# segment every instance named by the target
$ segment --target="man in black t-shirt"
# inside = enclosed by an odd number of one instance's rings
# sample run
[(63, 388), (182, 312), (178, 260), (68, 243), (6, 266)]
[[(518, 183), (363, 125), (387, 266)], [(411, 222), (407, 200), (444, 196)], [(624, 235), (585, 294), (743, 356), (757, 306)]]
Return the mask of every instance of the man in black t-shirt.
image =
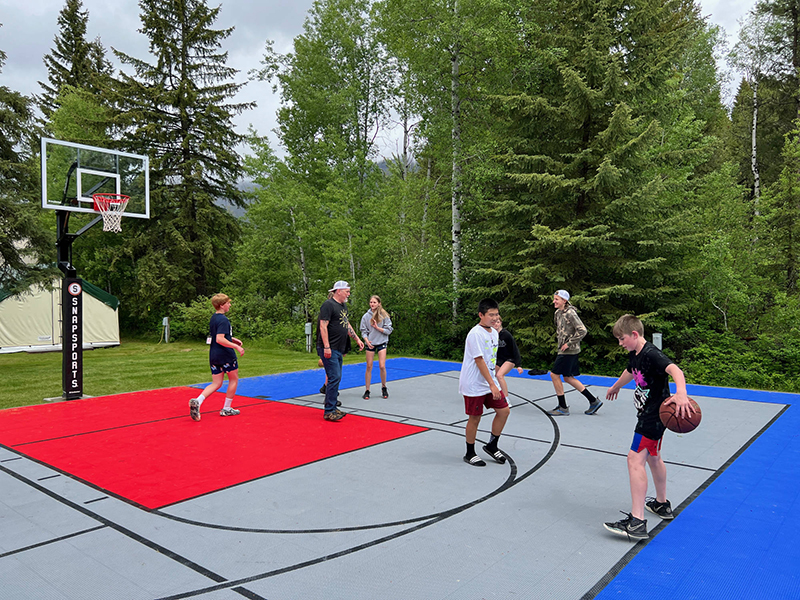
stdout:
[(349, 323), (346, 302), (350, 295), (350, 285), (345, 281), (337, 281), (330, 291), (334, 295), (324, 302), (320, 310), (319, 321), (319, 335), (317, 341), (317, 352), (323, 362), (327, 377), (324, 414), (325, 420), (338, 421), (347, 414), (337, 409), (338, 390), (341, 379), (343, 359), (347, 344), (348, 336), (356, 340), (359, 346), (359, 350), (363, 350), (364, 345)]

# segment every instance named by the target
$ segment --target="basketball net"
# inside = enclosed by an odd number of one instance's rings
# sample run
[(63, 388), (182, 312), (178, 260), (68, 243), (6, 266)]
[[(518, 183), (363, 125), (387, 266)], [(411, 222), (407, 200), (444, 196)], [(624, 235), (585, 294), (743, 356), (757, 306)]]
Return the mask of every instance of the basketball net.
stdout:
[(101, 193), (92, 195), (95, 210), (99, 212), (103, 219), (103, 231), (121, 232), (121, 223), (122, 215), (129, 201), (129, 196), (119, 194)]

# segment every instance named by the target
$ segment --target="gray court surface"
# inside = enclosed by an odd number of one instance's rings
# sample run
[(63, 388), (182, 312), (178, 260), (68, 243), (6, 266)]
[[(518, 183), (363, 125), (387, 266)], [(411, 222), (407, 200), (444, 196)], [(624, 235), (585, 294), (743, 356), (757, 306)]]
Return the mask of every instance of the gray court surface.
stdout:
[[(640, 546), (606, 532), (601, 523), (621, 518), (620, 510), (631, 510), (626, 458), (636, 418), (629, 389), (592, 416), (583, 415), (587, 401), (573, 390), (566, 396), (574, 414), (552, 419), (544, 412), (556, 404), (551, 382), (526, 377), (509, 379), (512, 411), (499, 447), (511, 458), (504, 466), (491, 461), (479, 448), (487, 440), (492, 414), (484, 415), (476, 447), (489, 464), (481, 469), (463, 463), (465, 417), (455, 371), (391, 382), (391, 399), (361, 400), (362, 387), (342, 390), (340, 398), (348, 412), (426, 427), (428, 431), (306, 465), (154, 511), (143, 510), (0, 446), (0, 599), (107, 599), (200, 598), (205, 600), (242, 599), (452, 599), (591, 598)], [(668, 466), (668, 494), (674, 508), (687, 504), (716, 472), (778, 414), (784, 405), (702, 397), (703, 425), (689, 435), (666, 434), (662, 451)], [(301, 405), (322, 406), (322, 395), (286, 400)], [(654, 536), (667, 525), (651, 514), (647, 524)], [(219, 469), (237, 457), (220, 457)], [(591, 387), (599, 397), (607, 388)]]

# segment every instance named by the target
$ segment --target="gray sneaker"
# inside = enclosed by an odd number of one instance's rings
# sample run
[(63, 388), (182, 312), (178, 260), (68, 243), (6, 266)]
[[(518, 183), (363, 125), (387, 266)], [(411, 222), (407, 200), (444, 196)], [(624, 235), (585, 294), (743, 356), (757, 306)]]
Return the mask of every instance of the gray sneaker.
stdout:
[(647, 521), (633, 517), (632, 514), (621, 511), (628, 516), (626, 518), (617, 522), (608, 522), (604, 523), (604, 527), (609, 531), (615, 534), (627, 537), (629, 541), (637, 541), (650, 538), (647, 532)]
[(595, 397), (595, 401), (590, 403), (589, 408), (585, 412), (586, 415), (593, 415), (603, 406), (603, 402)]
[(192, 398), (189, 403), (190, 409), (190, 414), (191, 418), (195, 421), (201, 421), (200, 406), (200, 402), (196, 398)]
[(568, 407), (555, 406), (555, 408), (546, 413), (553, 416), (569, 416), (570, 412)]
[(224, 408), (220, 411), (220, 415), (224, 417), (229, 416), (235, 416), (240, 414), (240, 411), (236, 409), (232, 408)]
[(675, 519), (671, 509), (671, 505), (669, 501), (662, 503), (658, 502), (656, 498), (648, 498), (645, 504), (646, 509), (660, 517), (661, 519), (668, 520)]

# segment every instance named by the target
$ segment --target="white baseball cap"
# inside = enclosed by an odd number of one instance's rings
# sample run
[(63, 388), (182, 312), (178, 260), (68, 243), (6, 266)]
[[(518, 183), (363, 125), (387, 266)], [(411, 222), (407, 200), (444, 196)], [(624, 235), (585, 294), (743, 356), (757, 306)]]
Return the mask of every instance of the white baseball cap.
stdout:
[(569, 302), (570, 298), (570, 294), (566, 290), (560, 289), (562, 290), (557, 290), (554, 295), (558, 296), (565, 300), (565, 301)]
[(335, 282), (332, 289), (329, 290), (329, 292), (333, 292), (340, 289), (350, 289), (350, 287), (349, 283), (343, 280), (338, 280), (340, 281)]

